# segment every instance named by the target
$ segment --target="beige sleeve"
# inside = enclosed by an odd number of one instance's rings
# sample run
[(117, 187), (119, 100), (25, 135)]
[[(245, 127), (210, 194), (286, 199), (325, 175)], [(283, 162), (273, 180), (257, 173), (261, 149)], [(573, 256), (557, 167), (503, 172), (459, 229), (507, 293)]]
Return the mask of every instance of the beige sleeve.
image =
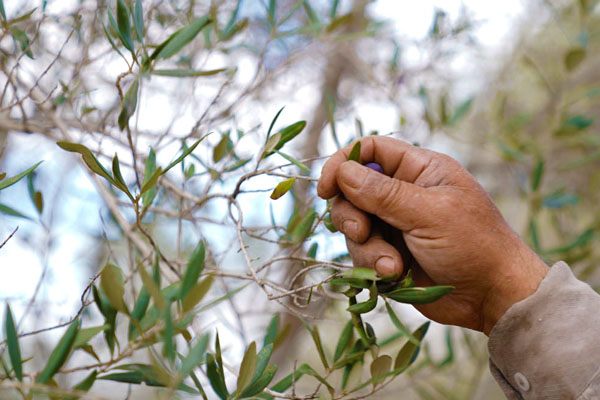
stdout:
[(551, 267), (547, 275), (533, 295), (513, 305), (500, 319), (494, 327), (489, 338), (490, 367), (492, 374), (509, 399), (539, 399), (550, 400), (557, 399), (600, 400), (600, 296), (587, 284), (576, 279), (566, 263), (560, 261)]

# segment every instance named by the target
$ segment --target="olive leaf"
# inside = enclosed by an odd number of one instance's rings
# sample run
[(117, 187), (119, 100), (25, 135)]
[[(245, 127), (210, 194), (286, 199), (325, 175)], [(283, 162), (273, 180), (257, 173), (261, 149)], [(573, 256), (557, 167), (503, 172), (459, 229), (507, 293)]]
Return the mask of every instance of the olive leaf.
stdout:
[(159, 59), (166, 59), (176, 54), (196, 37), (199, 32), (211, 22), (210, 18), (204, 15), (203, 17), (197, 18), (190, 24), (178, 30), (156, 48), (154, 52), (150, 56), (150, 60)]
[(117, 29), (119, 37), (124, 46), (134, 55), (134, 47), (131, 35), (131, 30), (129, 12), (123, 0), (117, 0)]
[(100, 277), (100, 286), (102, 289), (111, 305), (117, 310), (125, 314), (129, 313), (125, 304), (123, 296), (124, 296), (124, 285), (121, 269), (113, 264), (107, 263), (101, 272)]
[(350, 152), (347, 160), (350, 161), (355, 161), (360, 163), (361, 142), (359, 141), (358, 140), (352, 148)]
[(453, 286), (433, 286), (431, 287), (417, 287), (401, 288), (385, 294), (385, 296), (401, 303), (418, 304), (427, 304), (438, 300), (455, 289)]
[(237, 387), (238, 393), (242, 391), (246, 388), (253, 378), (256, 371), (257, 362), (256, 343), (252, 342), (248, 347), (243, 357), (239, 371), (237, 382)]
[(272, 193), (271, 192), (270, 198), (274, 200), (278, 199), (281, 197), (290, 190), (295, 182), (296, 178), (292, 177), (281, 182), (276, 186)]
[(35, 382), (43, 384), (47, 383), (64, 364), (69, 356), (79, 328), (79, 320), (75, 319), (69, 326), (67, 330), (63, 335), (56, 346), (51, 353), (49, 358), (45, 366), (38, 376)]
[(9, 356), (15, 375), (19, 381), (23, 381), (22, 362), (21, 355), (16, 326), (10, 306), (6, 303), (5, 316), (5, 335)]

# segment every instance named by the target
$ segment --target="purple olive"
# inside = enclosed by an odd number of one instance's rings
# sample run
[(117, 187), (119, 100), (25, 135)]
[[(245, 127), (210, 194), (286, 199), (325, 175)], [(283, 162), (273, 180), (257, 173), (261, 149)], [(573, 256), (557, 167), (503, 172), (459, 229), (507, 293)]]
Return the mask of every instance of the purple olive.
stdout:
[(371, 169), (380, 173), (384, 173), (384, 171), (382, 167), (377, 163), (368, 163), (364, 165)]

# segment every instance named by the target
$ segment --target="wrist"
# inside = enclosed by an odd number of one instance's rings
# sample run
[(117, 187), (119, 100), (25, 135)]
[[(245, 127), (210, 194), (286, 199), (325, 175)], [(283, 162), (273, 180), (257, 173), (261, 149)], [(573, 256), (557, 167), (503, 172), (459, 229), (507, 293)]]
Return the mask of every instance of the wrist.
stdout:
[(546, 275), (549, 268), (535, 253), (522, 243), (522, 247), (516, 256), (508, 258), (504, 264), (499, 270), (498, 277), (492, 285), (483, 304), (482, 315), (482, 332), (488, 336), (498, 321), (513, 304), (525, 299), (535, 293), (539, 285)]

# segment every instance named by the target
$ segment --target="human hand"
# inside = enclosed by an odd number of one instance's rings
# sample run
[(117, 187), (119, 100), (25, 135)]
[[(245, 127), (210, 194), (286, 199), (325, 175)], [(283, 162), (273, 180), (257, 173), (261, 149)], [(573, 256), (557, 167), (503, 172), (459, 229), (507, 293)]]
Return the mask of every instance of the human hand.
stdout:
[(410, 268), (413, 272), (413, 279), (418, 286), (451, 285), (456, 289), (435, 303), (414, 306), (427, 317), (440, 323), (462, 326), (489, 334), (495, 323), (511, 305), (533, 294), (549, 268), (518, 236), (508, 225), (489, 196), (470, 174), (455, 160), (443, 154), (412, 146), (402, 141), (388, 137), (369, 137), (361, 139), (361, 163), (376, 162), (382, 166), (384, 175), (353, 161), (347, 161), (352, 145), (335, 153), (324, 165), (317, 189), (320, 197), (333, 200), (331, 214), (334, 225), (346, 236), (347, 245), (355, 266), (375, 268), (380, 275), (401, 274)]

